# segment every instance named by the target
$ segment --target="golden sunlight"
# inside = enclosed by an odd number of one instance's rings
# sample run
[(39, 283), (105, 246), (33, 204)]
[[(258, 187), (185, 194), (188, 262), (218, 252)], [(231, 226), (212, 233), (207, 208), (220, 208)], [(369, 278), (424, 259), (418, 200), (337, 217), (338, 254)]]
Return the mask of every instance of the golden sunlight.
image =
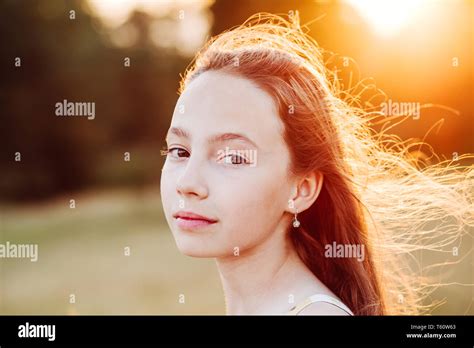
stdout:
[(369, 24), (377, 35), (386, 37), (396, 35), (400, 30), (417, 16), (421, 12), (422, 6), (425, 2), (424, 0), (346, 0), (346, 2), (359, 12), (359, 13)]

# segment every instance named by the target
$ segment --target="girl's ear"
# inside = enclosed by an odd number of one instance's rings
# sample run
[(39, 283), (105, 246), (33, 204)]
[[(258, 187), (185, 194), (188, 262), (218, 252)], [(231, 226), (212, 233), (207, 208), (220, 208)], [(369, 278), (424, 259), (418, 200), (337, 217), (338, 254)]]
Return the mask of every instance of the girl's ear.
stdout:
[(290, 202), (286, 211), (287, 211), (293, 214), (297, 211), (299, 213), (309, 208), (315, 202), (319, 195), (321, 191), (324, 177), (322, 173), (317, 171), (306, 174), (304, 177), (298, 179), (295, 184), (294, 195), (290, 197), (289, 202)]

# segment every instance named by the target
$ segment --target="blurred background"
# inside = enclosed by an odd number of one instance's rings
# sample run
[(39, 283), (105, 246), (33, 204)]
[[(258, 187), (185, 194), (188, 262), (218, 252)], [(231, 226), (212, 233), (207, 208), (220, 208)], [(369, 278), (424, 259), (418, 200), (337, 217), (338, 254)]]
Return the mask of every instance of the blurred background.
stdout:
[[(0, 243), (38, 243), (40, 260), (0, 258), (0, 314), (221, 314), (225, 312), (223, 294), (214, 260), (194, 259), (179, 254), (163, 215), (159, 193), (160, 174), (164, 159), (160, 154), (178, 95), (179, 79), (197, 51), (208, 38), (241, 23), (257, 11), (287, 15), (298, 10), (301, 18), (321, 47), (342, 57), (350, 57), (353, 79), (370, 78), (392, 101), (421, 103), (421, 117), (410, 119), (391, 130), (403, 138), (425, 139), (442, 158), (452, 158), (474, 151), (473, 135), (473, 1), (399, 0), (374, 1), (368, 0), (325, 1), (249, 0), (229, 1), (215, 0), (165, 1), (100, 0), (76, 1), (0, 0), (0, 7), (0, 117), (1, 160), (0, 203)], [(431, 299), (445, 301), (433, 314), (474, 314), (473, 287), (473, 263), (472, 240), (464, 240), (459, 251), (463, 261), (448, 271), (447, 278), (453, 284), (435, 291)], [(55, 116), (55, 103), (64, 101), (95, 102), (95, 119)]]

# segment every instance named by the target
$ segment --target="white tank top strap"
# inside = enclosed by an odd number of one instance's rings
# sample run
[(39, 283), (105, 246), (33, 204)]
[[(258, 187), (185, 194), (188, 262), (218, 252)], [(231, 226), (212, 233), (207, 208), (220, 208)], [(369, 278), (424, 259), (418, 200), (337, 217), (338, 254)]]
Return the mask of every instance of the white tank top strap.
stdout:
[(302, 302), (293, 307), (287, 314), (290, 315), (295, 315), (301, 312), (305, 308), (311, 304), (317, 302), (322, 302), (329, 303), (336, 306), (346, 312), (352, 316), (354, 315), (352, 311), (343, 303), (339, 300), (331, 296), (322, 294), (316, 294), (307, 298)]

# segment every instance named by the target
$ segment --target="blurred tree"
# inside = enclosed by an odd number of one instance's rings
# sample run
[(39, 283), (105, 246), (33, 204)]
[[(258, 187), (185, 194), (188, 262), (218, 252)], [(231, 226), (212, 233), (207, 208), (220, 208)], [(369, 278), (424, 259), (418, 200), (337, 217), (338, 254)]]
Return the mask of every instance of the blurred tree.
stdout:
[[(162, 159), (159, 154), (177, 96), (179, 74), (185, 67), (189, 59), (179, 56), (176, 51), (158, 49), (145, 39), (151, 19), (145, 14), (136, 12), (130, 18), (128, 23), (140, 29), (138, 39), (132, 47), (118, 48), (111, 45), (97, 20), (89, 15), (81, 1), (15, 1), (7, 0), (0, 3), (0, 26), (2, 53), (0, 60), (1, 71), (0, 92), (1, 118), (0, 137), (2, 142), (0, 196), (2, 200), (26, 200), (46, 198), (52, 195), (97, 185), (118, 184), (146, 184), (159, 176)], [(64, 100), (75, 102), (95, 102), (95, 120), (89, 120), (85, 117), (56, 117), (55, 104)], [(125, 163), (122, 156), (125, 151), (131, 152), (132, 163)], [(16, 152), (21, 153), (21, 162), (14, 161)], [(21, 58), (21, 66), (15, 67), (15, 57)], [(130, 67), (125, 66), (125, 57), (130, 58)], [(75, 10), (75, 19), (70, 18), (70, 10)], [(131, 173), (128, 178), (117, 172)], [(119, 182), (114, 181), (113, 174), (120, 178)]]

